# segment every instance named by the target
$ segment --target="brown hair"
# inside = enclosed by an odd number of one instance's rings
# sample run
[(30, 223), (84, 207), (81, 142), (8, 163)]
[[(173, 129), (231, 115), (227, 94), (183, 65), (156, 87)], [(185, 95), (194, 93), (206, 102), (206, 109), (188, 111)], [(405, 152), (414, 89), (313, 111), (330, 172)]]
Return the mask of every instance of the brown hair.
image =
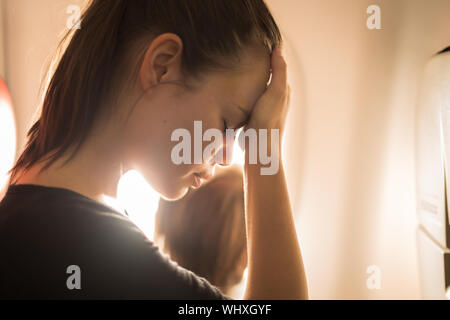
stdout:
[(172, 202), (161, 200), (155, 221), (155, 241), (171, 258), (181, 266), (205, 278), (226, 293), (233, 286), (241, 281), (247, 262), (245, 214), (242, 169), (232, 167), (217, 175), (209, 182), (198, 190), (192, 191), (179, 201)]
[[(237, 1), (223, 0), (92, 0), (83, 13), (80, 20), (81, 29), (72, 29), (67, 32), (60, 43), (59, 48), (63, 53), (47, 87), (43, 101), (41, 115), (28, 132), (28, 140), (25, 149), (11, 170), (11, 183), (16, 177), (18, 172), (26, 170), (42, 160), (46, 162), (42, 169), (47, 168), (71, 148), (74, 148), (67, 162), (73, 157), (87, 137), (100, 115), (111, 113), (111, 106), (106, 100), (115, 101), (112, 96), (116, 94), (118, 83), (124, 83), (123, 65), (131, 63), (135, 64), (133, 71), (128, 77), (135, 75), (145, 50), (154, 37), (164, 33), (173, 33), (179, 36), (183, 42), (182, 71), (184, 76), (196, 77), (209, 70), (229, 68), (224, 61), (234, 59), (249, 45), (261, 45), (270, 53), (281, 41), (280, 32), (263, 0), (241, 0)], [(130, 57), (131, 48), (137, 49), (134, 57)]]

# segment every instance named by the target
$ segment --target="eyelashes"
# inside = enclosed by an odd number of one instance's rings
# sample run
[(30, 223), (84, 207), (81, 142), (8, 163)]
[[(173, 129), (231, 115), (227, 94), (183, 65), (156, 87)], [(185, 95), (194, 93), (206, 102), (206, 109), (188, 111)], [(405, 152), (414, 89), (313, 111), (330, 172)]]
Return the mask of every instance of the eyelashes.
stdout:
[(223, 121), (223, 132), (226, 132), (227, 129), (231, 129), (236, 131), (240, 129), (245, 127), (248, 124), (250, 116), (248, 118), (244, 120), (237, 125), (231, 128), (228, 125), (226, 120), (224, 118)]
[(223, 121), (223, 130), (225, 133), (228, 128), (225, 118)]

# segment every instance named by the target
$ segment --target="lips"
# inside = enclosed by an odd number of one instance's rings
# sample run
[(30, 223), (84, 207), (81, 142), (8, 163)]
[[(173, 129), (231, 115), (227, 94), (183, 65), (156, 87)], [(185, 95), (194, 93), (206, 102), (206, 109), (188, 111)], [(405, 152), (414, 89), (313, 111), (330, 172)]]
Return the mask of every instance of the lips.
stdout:
[(193, 188), (195, 189), (200, 188), (205, 181), (209, 180), (212, 176), (211, 174), (194, 173), (194, 181), (192, 185)]

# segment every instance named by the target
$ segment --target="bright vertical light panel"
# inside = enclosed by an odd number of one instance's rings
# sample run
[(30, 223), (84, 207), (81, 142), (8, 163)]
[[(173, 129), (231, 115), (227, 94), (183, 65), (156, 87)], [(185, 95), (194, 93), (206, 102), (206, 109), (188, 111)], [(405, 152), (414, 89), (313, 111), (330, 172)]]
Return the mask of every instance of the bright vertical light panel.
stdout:
[(6, 85), (0, 77), (0, 198), (3, 192), (9, 177), (7, 173), (12, 166), (14, 161), (16, 148), (16, 132), (14, 116), (12, 108), (11, 98), (8, 92)]
[(160, 196), (146, 181), (138, 171), (132, 170), (124, 174), (120, 180), (118, 185), (117, 198), (121, 206), (125, 208), (128, 213), (130, 218), (146, 235), (149, 239), (153, 241), (154, 235), (155, 215), (158, 207)]
[(241, 132), (243, 131), (242, 128), (238, 130), (236, 134), (236, 140), (233, 147), (233, 156), (232, 163), (234, 164), (238, 164), (242, 166), (244, 165), (245, 159), (244, 151), (241, 149), (239, 145), (238, 138)]

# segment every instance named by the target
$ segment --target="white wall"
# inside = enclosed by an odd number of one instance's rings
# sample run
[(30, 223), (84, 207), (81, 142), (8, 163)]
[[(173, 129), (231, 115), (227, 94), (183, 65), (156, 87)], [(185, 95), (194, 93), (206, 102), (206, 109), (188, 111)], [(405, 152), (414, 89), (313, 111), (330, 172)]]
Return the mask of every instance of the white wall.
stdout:
[[(286, 162), (289, 181), (310, 287), (312, 298), (420, 298), (420, 293), (414, 233), (416, 224), (413, 163), (414, 157), (414, 112), (417, 90), (423, 66), (430, 56), (450, 43), (450, 1), (397, 1), (274, 0), (268, 1), (296, 52), (290, 52), (290, 71), (295, 89), (286, 144)], [(372, 3), (381, 7), (382, 30), (368, 30), (366, 9)], [(381, 272), (381, 289), (369, 290), (365, 284), (369, 276), (365, 271), (369, 265), (377, 265)]]

